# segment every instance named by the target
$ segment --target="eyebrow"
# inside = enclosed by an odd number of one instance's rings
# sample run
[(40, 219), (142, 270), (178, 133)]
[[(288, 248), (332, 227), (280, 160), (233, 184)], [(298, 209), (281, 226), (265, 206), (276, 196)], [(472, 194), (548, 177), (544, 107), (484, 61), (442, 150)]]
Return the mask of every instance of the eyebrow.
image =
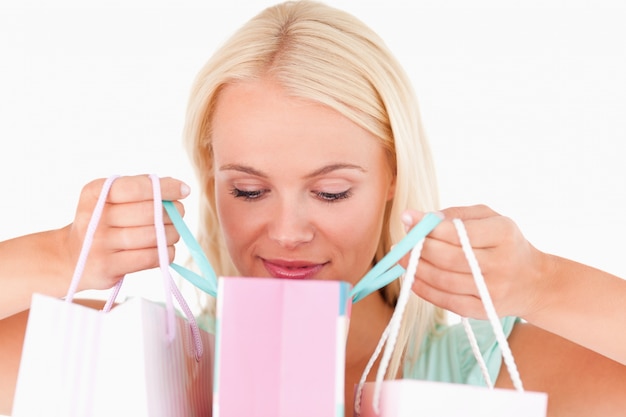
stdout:
[(329, 173), (337, 170), (348, 169), (354, 169), (358, 170), (362, 172), (367, 172), (364, 168), (358, 165), (345, 163), (334, 163), (336, 164), (331, 164), (323, 167), (305, 176), (305, 178), (311, 178)]
[[(358, 165), (345, 163), (334, 163), (320, 168), (305, 176), (306, 180), (314, 177), (327, 174), (334, 171), (346, 169), (354, 169), (363, 172), (368, 172), (364, 168)], [(236, 171), (260, 177), (267, 179), (268, 175), (256, 169), (249, 166), (238, 164), (227, 164), (219, 168), (220, 171)]]
[(251, 167), (245, 165), (235, 164), (227, 164), (219, 168), (220, 171), (236, 171), (260, 177), (267, 178), (266, 174)]

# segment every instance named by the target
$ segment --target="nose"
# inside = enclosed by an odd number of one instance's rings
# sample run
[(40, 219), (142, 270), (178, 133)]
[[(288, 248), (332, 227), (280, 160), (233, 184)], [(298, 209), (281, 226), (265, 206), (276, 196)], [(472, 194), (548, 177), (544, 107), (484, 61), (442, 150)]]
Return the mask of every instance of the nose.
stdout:
[(284, 201), (277, 207), (272, 216), (268, 229), (269, 237), (281, 246), (288, 249), (292, 249), (309, 242), (312, 241), (315, 234), (315, 229), (308, 213), (308, 209), (304, 204), (296, 202), (288, 202)]

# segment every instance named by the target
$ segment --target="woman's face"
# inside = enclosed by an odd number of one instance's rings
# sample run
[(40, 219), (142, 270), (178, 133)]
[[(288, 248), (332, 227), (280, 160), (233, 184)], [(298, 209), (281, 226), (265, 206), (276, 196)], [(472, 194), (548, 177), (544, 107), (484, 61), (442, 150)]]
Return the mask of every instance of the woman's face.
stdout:
[(334, 110), (312, 102), (288, 97), (278, 84), (269, 79), (230, 85), (221, 91), (213, 118), (213, 146), (217, 211), (232, 260), (242, 276), (308, 279), (343, 280), (355, 284), (370, 268), (380, 238), (386, 201), (392, 197), (394, 181), (383, 148), (376, 138)]

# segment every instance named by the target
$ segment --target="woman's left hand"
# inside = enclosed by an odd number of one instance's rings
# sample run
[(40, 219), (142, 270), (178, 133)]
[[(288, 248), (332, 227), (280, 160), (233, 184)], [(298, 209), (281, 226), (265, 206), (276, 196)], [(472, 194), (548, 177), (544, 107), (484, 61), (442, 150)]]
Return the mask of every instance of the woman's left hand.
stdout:
[[(524, 237), (518, 227), (512, 220), (497, 213), (486, 206), (451, 207), (442, 211), (445, 218), (426, 238), (424, 244), (413, 287), (414, 292), (419, 296), (438, 306), (465, 317), (484, 319), (486, 315), (467, 260), (461, 247), (458, 233), (451, 219), (458, 218), (463, 221), (472, 247), (499, 316), (513, 315), (523, 317), (541, 307), (542, 293), (550, 284), (549, 273), (550, 257), (534, 248)], [(412, 227), (423, 217), (423, 213), (408, 210), (402, 218), (407, 227)]]

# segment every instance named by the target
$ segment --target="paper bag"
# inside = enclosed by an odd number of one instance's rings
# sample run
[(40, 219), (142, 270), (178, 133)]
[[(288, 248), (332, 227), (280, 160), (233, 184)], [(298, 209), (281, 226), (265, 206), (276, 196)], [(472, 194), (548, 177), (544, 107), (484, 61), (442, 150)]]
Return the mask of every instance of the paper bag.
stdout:
[(414, 417), (418, 416), (433, 417), (540, 417), (546, 416), (547, 395), (543, 393), (526, 391), (522, 393), (508, 389), (488, 389), (484, 387), (450, 383), (416, 380), (403, 379), (397, 380), (385, 381), (382, 385), (379, 414), (374, 411), (373, 402), (375, 382), (365, 384), (362, 394), (361, 417)]
[(216, 323), (216, 363), (213, 400), (215, 417), (319, 417), (344, 416), (344, 389), (345, 351), (351, 304), (349, 283), (334, 281), (307, 281), (264, 278), (228, 278), (218, 278), (218, 289)]
[[(419, 242), (411, 252), (406, 274), (402, 283), (397, 305), (389, 324), (368, 364), (356, 391), (355, 400), (355, 415), (362, 417), (412, 417), (417, 416), (440, 417), (545, 417), (547, 410), (547, 393), (525, 391), (516, 364), (473, 251), (463, 224), (458, 218), (453, 221), (492, 329), (503, 356), (503, 360), (516, 390), (495, 389), (492, 382), (472, 329), (466, 317), (461, 319), (475, 357), (483, 374), (487, 387), (483, 387), (441, 382), (401, 379), (382, 381), (398, 334), (406, 304), (420, 257), (423, 241)], [(366, 377), (384, 344), (385, 349), (375, 382), (365, 383)]]
[[(91, 245), (111, 187), (117, 176), (110, 177), (105, 182), (91, 217), (65, 301), (37, 294), (33, 296), (24, 342), (12, 413), (14, 417), (57, 416), (62, 417), (109, 416), (113, 415), (178, 417), (210, 415), (213, 337), (199, 329), (192, 314), (169, 273), (167, 246), (163, 221), (163, 209), (158, 176), (151, 175), (154, 197), (154, 217), (160, 268), (165, 292), (165, 304), (161, 305), (138, 298), (123, 303), (110, 311), (123, 279), (117, 285), (102, 312), (71, 303), (84, 270)], [(178, 316), (174, 310), (172, 297), (176, 298), (186, 318)]]
[(34, 294), (25, 337), (12, 415), (16, 417), (55, 416), (63, 417), (78, 416), (104, 417), (120, 415), (135, 416), (211, 416), (213, 335), (200, 331), (203, 350), (201, 357), (197, 360), (193, 337), (188, 322), (182, 317), (176, 316), (176, 337), (171, 342), (166, 338), (167, 313), (162, 305), (140, 298), (131, 299), (117, 306), (107, 313), (42, 295)]

